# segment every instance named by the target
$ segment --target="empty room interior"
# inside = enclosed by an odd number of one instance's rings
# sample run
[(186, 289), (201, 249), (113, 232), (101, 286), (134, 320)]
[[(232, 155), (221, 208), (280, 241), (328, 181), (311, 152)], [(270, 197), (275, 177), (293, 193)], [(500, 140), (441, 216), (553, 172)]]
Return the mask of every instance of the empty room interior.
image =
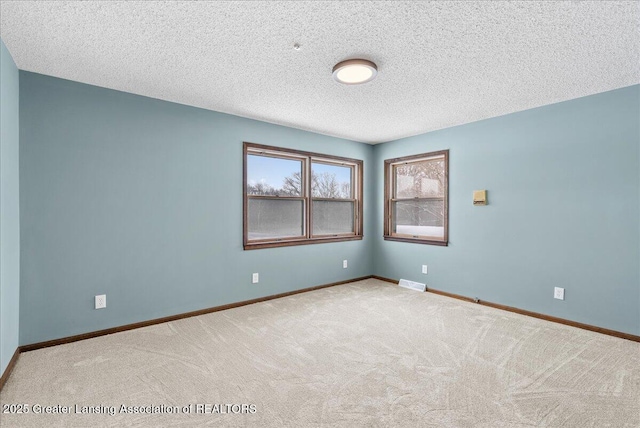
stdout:
[(0, 427), (174, 426), (345, 427), (640, 427), (640, 3), (636, 1), (292, 2), (161, 1), (0, 1), (1, 72), (0, 77)]

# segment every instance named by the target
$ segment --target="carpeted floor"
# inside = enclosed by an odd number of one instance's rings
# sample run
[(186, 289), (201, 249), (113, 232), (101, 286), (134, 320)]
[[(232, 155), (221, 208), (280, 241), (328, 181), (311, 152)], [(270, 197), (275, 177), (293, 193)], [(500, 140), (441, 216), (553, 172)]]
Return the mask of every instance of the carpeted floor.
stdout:
[[(312, 427), (316, 426), (373, 427), (640, 427), (640, 344), (431, 294), (412, 291), (372, 279), (247, 306), (22, 354), (0, 397), (1, 404), (28, 404), (28, 414), (0, 414), (2, 427), (205, 426)], [(45, 414), (67, 408), (71, 414)], [(141, 412), (120, 406), (144, 406)]]

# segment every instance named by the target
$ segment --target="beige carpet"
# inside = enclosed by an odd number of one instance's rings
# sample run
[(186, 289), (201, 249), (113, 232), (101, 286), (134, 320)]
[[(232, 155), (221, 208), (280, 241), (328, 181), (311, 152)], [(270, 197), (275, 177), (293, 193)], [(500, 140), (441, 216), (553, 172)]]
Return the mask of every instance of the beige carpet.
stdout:
[[(640, 344), (431, 294), (407, 290), (376, 280), (367, 280), (267, 302), (22, 354), (0, 397), (1, 404), (29, 404), (29, 414), (0, 414), (2, 427), (195, 426), (224, 426), (463, 427), (640, 427)], [(164, 414), (120, 413), (121, 406), (154, 406)], [(34, 414), (34, 410), (45, 411), (44, 406), (69, 406), (71, 414)], [(114, 405), (114, 414), (77, 414), (74, 405), (104, 412)], [(203, 408), (197, 413), (197, 404), (220, 405)], [(176, 407), (180, 413), (166, 413)]]

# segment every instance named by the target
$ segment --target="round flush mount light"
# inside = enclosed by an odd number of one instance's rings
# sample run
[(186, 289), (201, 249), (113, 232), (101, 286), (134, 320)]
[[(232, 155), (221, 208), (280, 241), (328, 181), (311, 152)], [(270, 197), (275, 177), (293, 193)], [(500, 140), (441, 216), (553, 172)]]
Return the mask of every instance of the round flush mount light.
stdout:
[(336, 64), (333, 69), (333, 77), (337, 82), (349, 85), (361, 84), (373, 80), (377, 74), (377, 68), (376, 64), (370, 61), (362, 59), (349, 59)]

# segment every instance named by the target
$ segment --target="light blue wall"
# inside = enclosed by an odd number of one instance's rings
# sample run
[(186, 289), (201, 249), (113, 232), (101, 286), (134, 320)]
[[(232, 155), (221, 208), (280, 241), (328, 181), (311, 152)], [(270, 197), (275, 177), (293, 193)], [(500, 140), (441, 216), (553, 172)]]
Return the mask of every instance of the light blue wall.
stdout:
[[(371, 274), (422, 281), (434, 288), (634, 334), (640, 334), (640, 85), (374, 146), (362, 144), (26, 72), (20, 72), (20, 159), (22, 238), (20, 344), (27, 344)], [(365, 160), (365, 237), (364, 241), (249, 251), (242, 251), (242, 140), (361, 159)], [(450, 148), (450, 247), (439, 247), (382, 241), (383, 159)], [(473, 189), (489, 190), (489, 206), (473, 207), (470, 201)], [(107, 293), (107, 310), (93, 310), (93, 295)], [(566, 288), (566, 301), (552, 299), (554, 285)], [(260, 272), (261, 283), (250, 284), (251, 272)], [(420, 264), (429, 264), (429, 275), (420, 274)], [(341, 260), (349, 259), (349, 269), (342, 270)]]
[[(242, 249), (242, 141), (363, 159), (365, 180), (371, 183), (372, 146), (256, 121), (21, 71), (20, 76), (20, 137), (22, 232), (22, 271), (20, 344), (28, 344), (308, 287), (364, 276), (371, 274), (372, 199), (372, 189), (365, 196), (365, 240), (247, 251)], [(107, 294), (107, 309), (93, 310), (94, 295)], [(260, 272), (260, 284), (251, 284), (251, 272)], [(342, 269), (342, 259), (349, 260), (349, 269)]]
[(4, 43), (0, 39), (0, 375), (3, 374), (18, 345), (19, 333), (20, 254), (19, 172), (19, 72)]
[[(394, 279), (403, 278), (424, 282), (433, 288), (633, 334), (640, 335), (640, 85), (630, 87), (378, 145), (374, 147), (375, 197), (374, 273)], [(383, 184), (382, 167), (385, 159), (450, 148), (450, 246), (441, 247), (386, 241), (382, 239)], [(487, 188), (489, 206), (472, 206), (472, 191)], [(553, 286), (565, 287), (566, 301), (553, 300)], [(421, 275), (421, 264), (429, 264), (429, 275)]]

